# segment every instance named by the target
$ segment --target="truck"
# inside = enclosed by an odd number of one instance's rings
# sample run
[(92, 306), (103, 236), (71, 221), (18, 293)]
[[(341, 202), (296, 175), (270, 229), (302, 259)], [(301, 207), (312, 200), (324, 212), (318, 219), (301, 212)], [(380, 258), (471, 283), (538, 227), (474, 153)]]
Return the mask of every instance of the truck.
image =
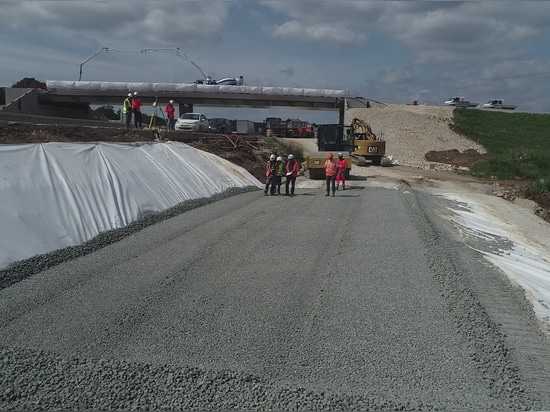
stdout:
[(309, 123), (307, 121), (303, 121), (298, 119), (289, 119), (291, 120), (287, 120), (286, 131), (286, 137), (290, 138), (299, 137), (304, 137), (305, 131)]
[(286, 120), (282, 120), (281, 118), (269, 117), (266, 120), (266, 135), (273, 137), (286, 137), (286, 132), (287, 124)]
[(205, 76), (205, 78), (204, 79), (200, 79), (195, 81), (196, 84), (217, 85), (231, 85), (242, 86), (244, 83), (244, 77), (242, 76), (237, 77), (239, 78), (233, 77), (228, 77), (217, 80), (213, 80), (211, 76)]
[(502, 99), (490, 99), (487, 103), (483, 104), (483, 108), (496, 109), (514, 110), (517, 106), (518, 105), (506, 105)]
[(312, 125), (307, 121), (303, 121), (299, 119), (291, 119), (283, 120), (277, 117), (269, 117), (265, 119), (266, 128), (266, 135), (269, 136), (284, 138), (312, 137)]
[(445, 107), (446, 106), (465, 107), (476, 107), (480, 104), (477, 102), (471, 102), (463, 97), (457, 96), (453, 96), (455, 97), (452, 97), (448, 100), (444, 102)]
[(254, 122), (247, 120), (237, 120), (236, 123), (236, 132), (237, 134), (250, 135), (255, 135), (255, 129)]

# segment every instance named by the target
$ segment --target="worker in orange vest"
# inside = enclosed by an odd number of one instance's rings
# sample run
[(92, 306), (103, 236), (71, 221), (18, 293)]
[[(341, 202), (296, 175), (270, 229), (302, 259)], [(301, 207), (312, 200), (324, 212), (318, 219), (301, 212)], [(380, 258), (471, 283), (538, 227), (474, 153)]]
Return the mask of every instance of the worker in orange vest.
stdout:
[(336, 176), (338, 172), (338, 165), (334, 158), (333, 153), (329, 153), (326, 161), (324, 166), (325, 170), (326, 180), (326, 196), (330, 196), (330, 189), (332, 189), (332, 196), (335, 197), (336, 187)]
[(346, 174), (348, 167), (348, 163), (344, 158), (342, 153), (338, 153), (338, 159), (337, 163), (338, 167), (338, 172), (336, 178), (336, 190), (339, 190), (339, 185), (341, 181), (342, 183), (342, 189), (345, 190), (345, 186)]

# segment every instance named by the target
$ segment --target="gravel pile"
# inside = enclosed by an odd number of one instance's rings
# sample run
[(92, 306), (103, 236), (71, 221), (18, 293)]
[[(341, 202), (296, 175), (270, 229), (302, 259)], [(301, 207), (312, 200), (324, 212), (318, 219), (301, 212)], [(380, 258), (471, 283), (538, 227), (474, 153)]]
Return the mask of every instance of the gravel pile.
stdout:
[(110, 359), (63, 358), (45, 352), (0, 347), (1, 372), (0, 377), (0, 409), (5, 410), (221, 410), (407, 410), (416, 409), (421, 405), (409, 402), (399, 404), (386, 400), (370, 400), (363, 397), (312, 391), (301, 388), (279, 387), (254, 376), (230, 370), (212, 371), (180, 366), (131, 363)]
[(225, 198), (252, 191), (257, 191), (258, 187), (247, 187), (245, 188), (232, 188), (208, 198), (191, 199), (164, 211), (146, 216), (122, 228), (101, 233), (83, 244), (52, 251), (48, 253), (34, 256), (30, 258), (14, 262), (6, 268), (0, 270), (0, 290), (6, 288), (31, 276), (56, 266), (62, 263), (94, 252), (134, 234), (149, 226), (153, 225), (193, 209), (198, 208)]
[(452, 117), (452, 107), (393, 105), (376, 105), (367, 109), (350, 109), (346, 111), (346, 122), (348, 123), (356, 117), (365, 121), (371, 125), (373, 132), (379, 137), (387, 141), (387, 156), (391, 156), (403, 165), (424, 169), (428, 168), (430, 164), (425, 158), (425, 154), (430, 151), (441, 151), (456, 149), (462, 152), (472, 149), (480, 153), (486, 153), (485, 148), (466, 138), (452, 131), (449, 127)]

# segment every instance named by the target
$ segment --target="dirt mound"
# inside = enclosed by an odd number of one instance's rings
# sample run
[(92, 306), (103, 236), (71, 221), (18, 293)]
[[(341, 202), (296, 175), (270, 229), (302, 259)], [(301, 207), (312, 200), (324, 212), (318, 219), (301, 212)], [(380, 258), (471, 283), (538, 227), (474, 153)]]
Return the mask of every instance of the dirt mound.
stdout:
[(48, 143), (49, 142), (92, 142), (96, 141), (115, 142), (154, 141), (155, 135), (153, 131), (142, 131), (142, 133), (135, 130), (126, 131), (125, 129), (106, 129), (75, 126), (39, 125), (34, 125), (26, 123), (9, 123), (0, 127), (0, 144)]
[(456, 167), (469, 168), (478, 161), (490, 159), (491, 155), (486, 153), (484, 154), (480, 153), (473, 149), (468, 149), (461, 153), (458, 149), (450, 149), (452, 150), (434, 151), (428, 151), (425, 155), (425, 159), (429, 162), (439, 163), (451, 165)]

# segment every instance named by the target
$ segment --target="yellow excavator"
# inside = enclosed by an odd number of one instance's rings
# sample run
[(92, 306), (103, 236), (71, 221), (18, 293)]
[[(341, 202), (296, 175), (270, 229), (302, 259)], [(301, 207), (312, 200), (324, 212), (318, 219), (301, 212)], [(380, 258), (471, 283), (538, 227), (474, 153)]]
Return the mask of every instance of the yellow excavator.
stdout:
[(359, 166), (365, 166), (368, 160), (373, 165), (381, 165), (385, 156), (386, 146), (386, 142), (375, 135), (372, 130), (370, 125), (362, 120), (357, 118), (354, 118), (351, 123), (348, 133), (352, 134), (351, 139), (353, 147), (350, 153), (351, 159)]

